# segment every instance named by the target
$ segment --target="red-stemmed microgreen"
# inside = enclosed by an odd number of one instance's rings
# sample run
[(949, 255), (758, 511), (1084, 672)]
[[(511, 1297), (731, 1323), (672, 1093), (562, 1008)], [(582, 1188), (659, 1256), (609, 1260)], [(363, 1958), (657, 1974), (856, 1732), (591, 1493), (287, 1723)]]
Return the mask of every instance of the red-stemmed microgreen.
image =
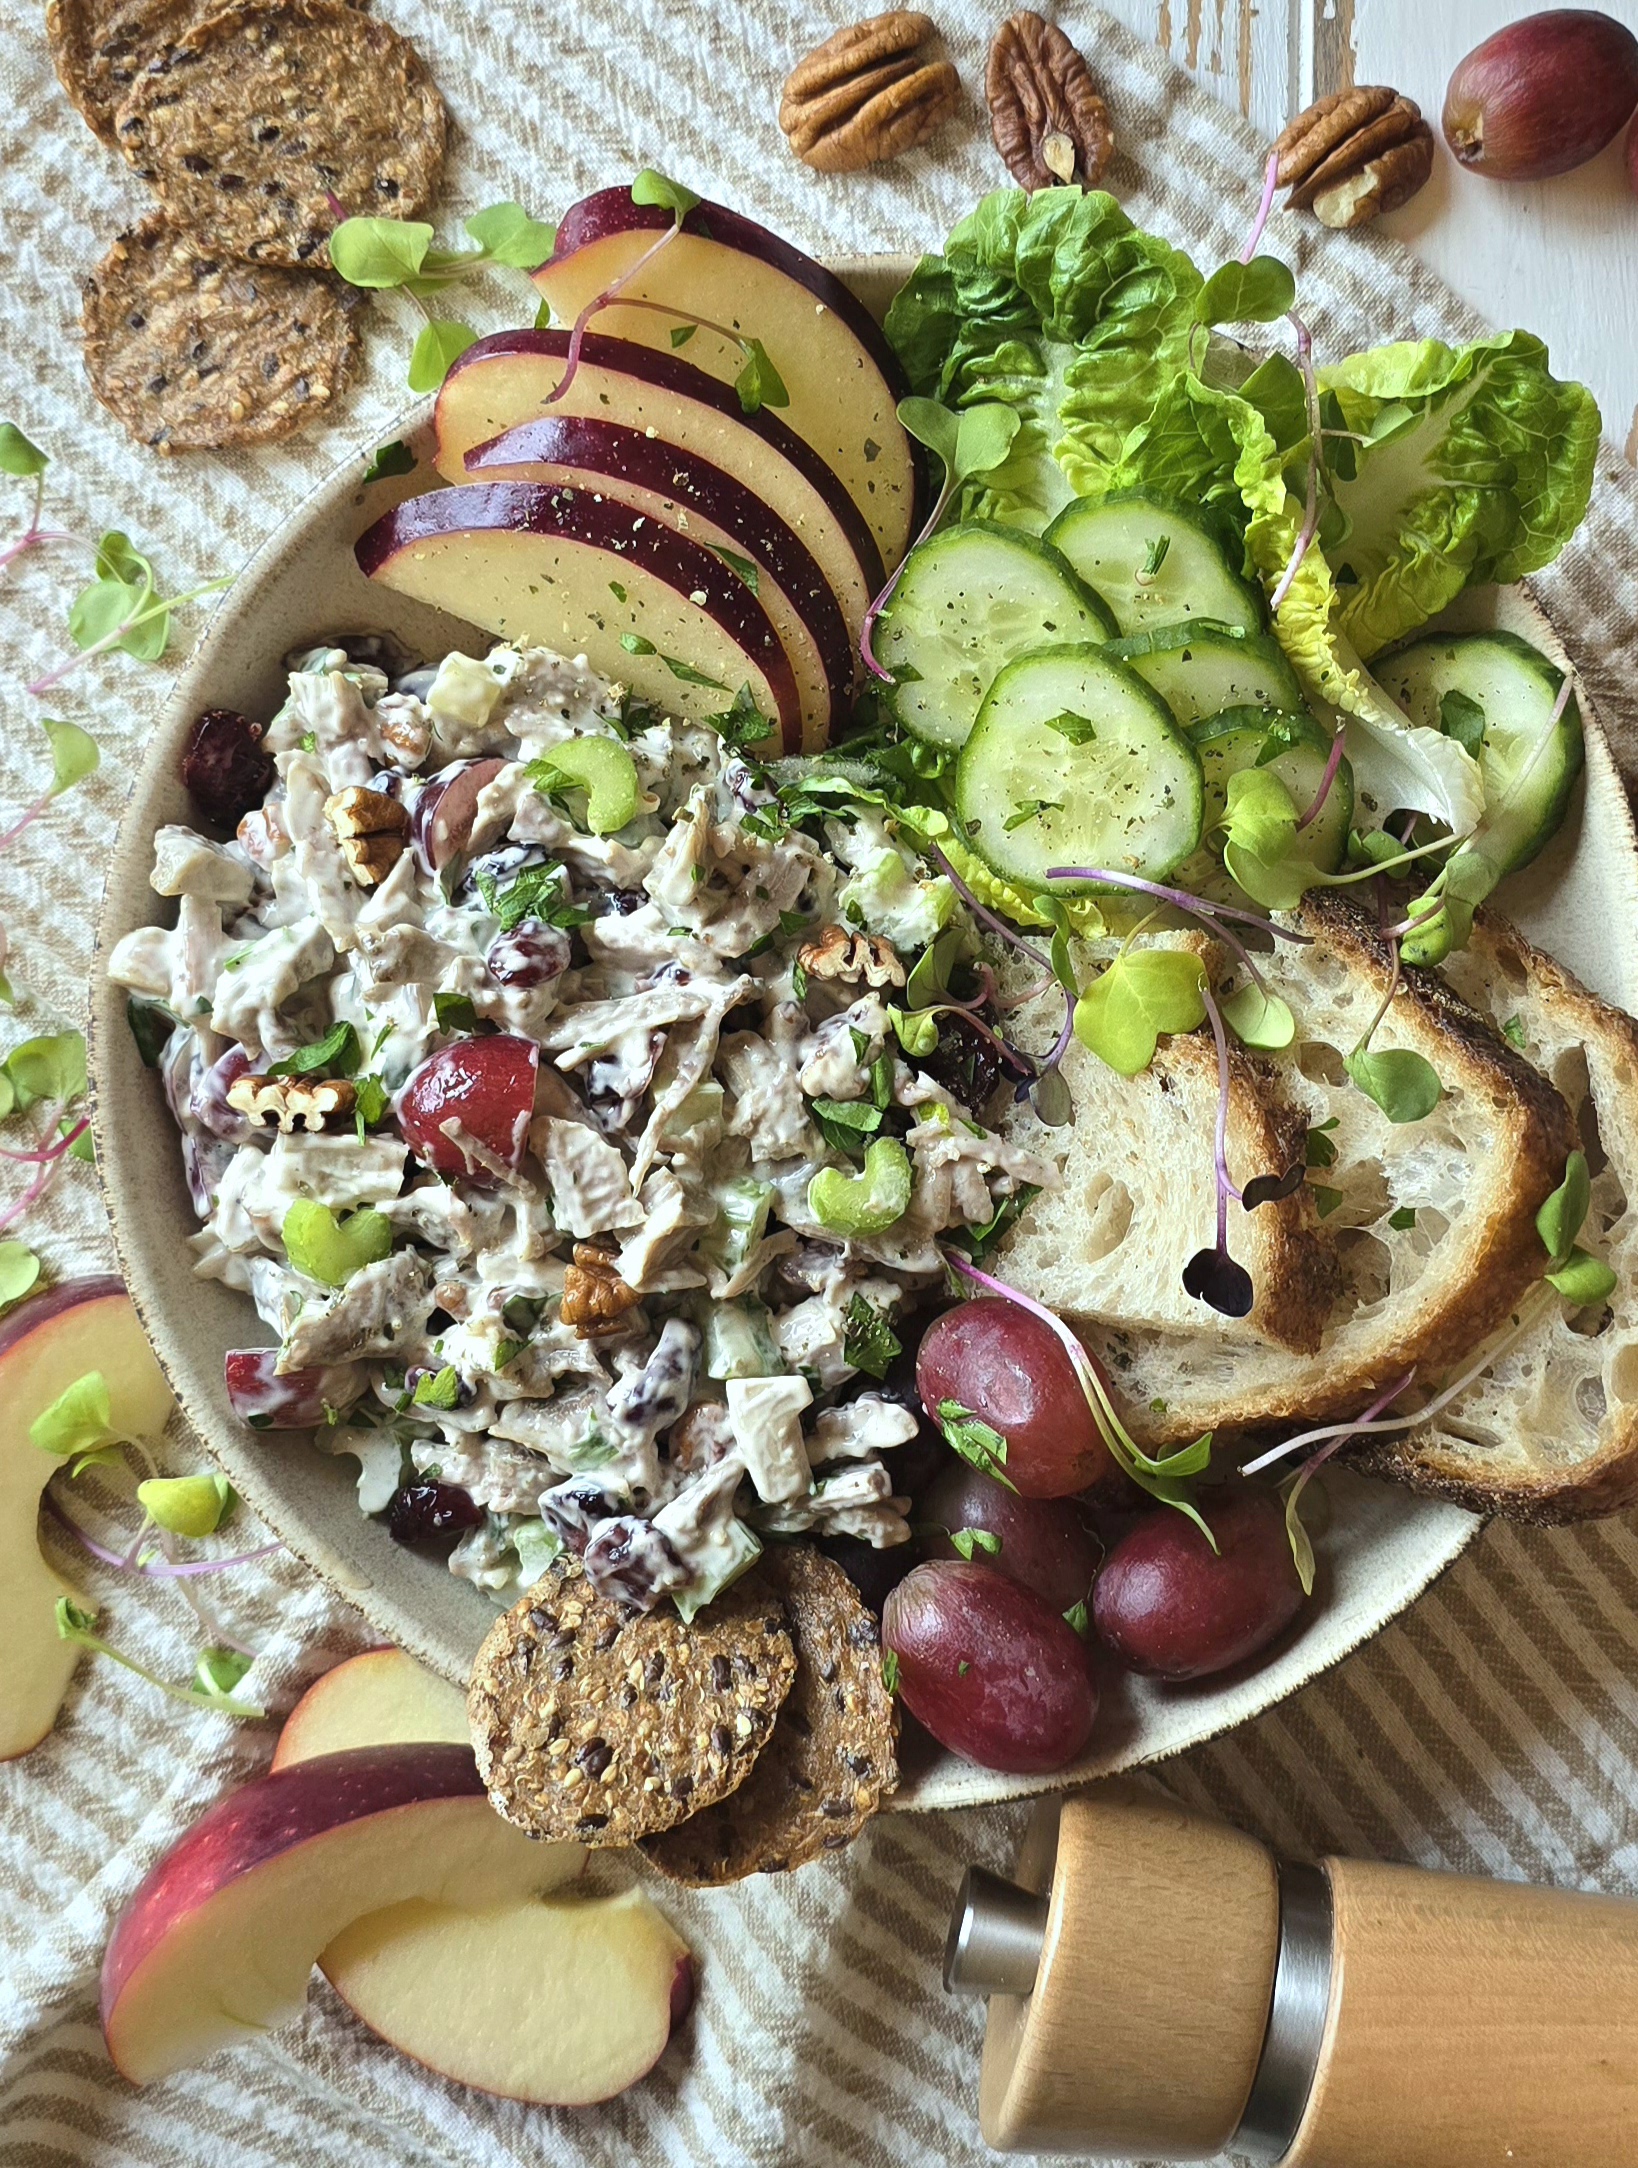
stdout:
[[(1285, 1487), (1284, 1513), (1287, 1536), (1304, 1595), (1312, 1595), (1316, 1572), (1313, 1548), (1299, 1514), (1301, 1495), (1320, 1469), (1351, 1440), (1370, 1430), (1379, 1416), (1414, 1382), (1415, 1366), (1376, 1398), (1353, 1423), (1340, 1426), (1337, 1435), (1318, 1447)], [(1249, 1473), (1249, 1468), (1242, 1468), (1242, 1474)]]
[(936, 843), (928, 842), (925, 847), (927, 854), (946, 877), (972, 916), (1005, 943), (1024, 955), (1039, 968), (1053, 970), (1052, 961), (1003, 918), (980, 900), (963, 878), (947, 855)]
[(1251, 230), (1239, 256), (1240, 263), (1249, 265), (1255, 256), (1271, 215), (1278, 184), (1279, 154), (1271, 149), (1266, 162), (1262, 195)]
[[(1312, 937), (1272, 921), (1261, 911), (1200, 897), (1193, 893), (1111, 869), (1065, 867), (1048, 869), (1048, 880), (1083, 882), (1109, 886), (1149, 896), (1205, 923), (1210, 931), (1239, 949), (1225, 930), (1224, 920), (1249, 924), (1298, 945), (1307, 945)], [(1243, 960), (1249, 963), (1242, 950), (1238, 950)]]
[(123, 1552), (105, 1546), (48, 1488), (44, 1501), (50, 1513), (66, 1527), (88, 1554), (112, 1570), (139, 1573), (157, 1580), (178, 1580), (212, 1576), (254, 1564), (283, 1550), (284, 1546), (274, 1541), (228, 1557), (177, 1561), (166, 1558), (140, 1555), (148, 1545), (151, 1532), (146, 1526), (139, 1532), (132, 1546)]
[(973, 406), (956, 413), (931, 398), (912, 397), (899, 402), (896, 416), (908, 434), (940, 458), (944, 478), (931, 510), (905, 559), (896, 567), (866, 612), (858, 650), (867, 669), (881, 682), (890, 685), (897, 682), (873, 655), (874, 626), (892, 598), (909, 555), (936, 531), (956, 491), (975, 476), (991, 471), (1005, 460), (1021, 422), (1017, 411), (994, 402)]
[(1117, 1466), (1149, 1495), (1183, 1513), (1202, 1530), (1215, 1551), (1215, 1541), (1189, 1495), (1189, 1480), (1203, 1472), (1210, 1463), (1212, 1434), (1208, 1432), (1169, 1456), (1153, 1458), (1133, 1439), (1117, 1412), (1099, 1367), (1074, 1332), (1054, 1312), (1019, 1289), (980, 1268), (958, 1250), (948, 1246), (942, 1251), (949, 1268), (988, 1292), (1016, 1304), (1046, 1326), (1063, 1347), (1083, 1393), (1099, 1435)]
[[(71, 1113), (86, 1091), (86, 1061), (84, 1039), (76, 1032), (33, 1038), (15, 1047), (0, 1065), (0, 1122), (39, 1109), (43, 1114), (46, 1133), (28, 1146), (7, 1148), (4, 1157), (36, 1169), (23, 1193), (0, 1213), (0, 1235), (12, 1226), (46, 1194), (65, 1158), (86, 1156), (89, 1122)], [(0, 1303), (13, 1298), (0, 1293)]]
[(407, 368), (409, 389), (423, 394), (438, 389), (456, 359), (480, 336), (473, 327), (459, 320), (432, 316), (426, 300), (479, 272), (497, 267), (533, 271), (549, 257), (555, 242), (556, 228), (534, 219), (517, 203), (503, 202), (480, 210), (464, 221), (464, 230), (477, 246), (453, 250), (435, 248), (435, 228), (422, 222), (368, 217), (344, 218), (329, 237), (330, 266), (349, 284), (366, 291), (400, 290), (414, 303), (424, 320)]
[(34, 485), (29, 521), (24, 533), (0, 550), (0, 573), (33, 548), (59, 543), (76, 543), (79, 538), (66, 531), (46, 528), (42, 525), (45, 475), (50, 462), (47, 454), (33, 443), (12, 422), (0, 422), (0, 472), (22, 480), (31, 480)]
[(1209, 983), (1202, 982), (1201, 997), (1214, 1037), (1218, 1070), (1218, 1092), (1214, 1128), (1214, 1171), (1216, 1198), (1215, 1244), (1194, 1253), (1186, 1263), (1182, 1277), (1185, 1291), (1227, 1317), (1247, 1316), (1254, 1304), (1255, 1292), (1249, 1272), (1232, 1257), (1228, 1245), (1228, 1207), (1231, 1198), (1241, 1202), (1243, 1193), (1232, 1182), (1226, 1161), (1226, 1134), (1230, 1095), (1230, 1061), (1226, 1031)]
[(151, 561), (135, 549), (128, 536), (116, 529), (103, 535), (95, 548), (94, 579), (76, 596), (69, 613), (69, 634), (80, 652), (29, 684), (28, 691), (37, 698), (56, 688), (92, 657), (117, 649), (143, 661), (159, 661), (169, 644), (173, 612), (231, 584), (231, 576), (208, 581), (175, 596), (160, 593)]

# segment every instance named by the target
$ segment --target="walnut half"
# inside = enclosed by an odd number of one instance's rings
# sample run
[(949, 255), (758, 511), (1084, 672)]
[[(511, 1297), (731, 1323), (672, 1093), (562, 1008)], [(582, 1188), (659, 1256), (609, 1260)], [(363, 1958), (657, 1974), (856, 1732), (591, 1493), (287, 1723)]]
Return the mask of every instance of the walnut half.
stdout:
[(355, 881), (364, 888), (379, 885), (390, 873), (408, 841), (410, 826), (409, 810), (390, 795), (354, 785), (330, 797), (324, 809)]
[(299, 1121), (310, 1132), (323, 1130), (328, 1116), (345, 1117), (353, 1113), (357, 1096), (353, 1082), (342, 1079), (273, 1078), (249, 1073), (234, 1080), (226, 1094), (230, 1106), (261, 1126), (275, 1120), (281, 1133), (291, 1133)]
[(906, 970), (891, 942), (879, 935), (852, 931), (838, 924), (825, 929), (817, 938), (804, 943), (798, 953), (798, 962), (810, 979), (847, 983), (864, 983), (874, 989), (905, 987)]
[(641, 1296), (621, 1278), (609, 1253), (593, 1245), (575, 1243), (572, 1263), (566, 1268), (560, 1315), (563, 1322), (572, 1326), (579, 1338), (594, 1338), (620, 1329), (620, 1319), (640, 1302)]

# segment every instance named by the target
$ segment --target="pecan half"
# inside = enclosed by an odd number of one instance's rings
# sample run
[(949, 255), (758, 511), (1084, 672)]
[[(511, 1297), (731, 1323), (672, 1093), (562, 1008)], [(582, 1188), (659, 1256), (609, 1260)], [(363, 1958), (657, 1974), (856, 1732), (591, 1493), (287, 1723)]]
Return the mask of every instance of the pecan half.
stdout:
[(837, 924), (825, 929), (817, 939), (804, 943), (798, 953), (798, 962), (810, 978), (829, 981), (865, 983), (873, 988), (902, 987), (906, 984), (906, 970), (891, 942), (880, 936), (852, 931)]
[(1434, 136), (1416, 103), (1385, 86), (1359, 86), (1321, 99), (1290, 123), (1274, 144), (1277, 182), (1289, 189), (1290, 208), (1311, 210), (1321, 223), (1339, 231), (1357, 227), (1411, 200), (1432, 173)]
[(986, 72), (986, 94), (996, 146), (1013, 177), (1028, 190), (1077, 181), (1096, 186), (1113, 154), (1114, 141), (1107, 107), (1095, 89), (1086, 60), (1061, 29), (1033, 11), (1020, 11), (1003, 22), (991, 43)]
[(353, 1082), (343, 1079), (312, 1080), (297, 1077), (273, 1079), (257, 1074), (245, 1074), (234, 1080), (227, 1090), (227, 1104), (260, 1125), (275, 1120), (280, 1131), (289, 1134), (300, 1121), (309, 1132), (323, 1130), (327, 1116), (346, 1117), (354, 1111), (356, 1092)]
[(891, 159), (924, 142), (953, 114), (960, 100), (959, 78), (952, 64), (933, 55), (930, 42), (938, 35), (931, 18), (917, 11), (893, 10), (840, 30), (799, 61), (784, 85), (778, 120), (796, 156), (820, 172), (848, 172)]
[(619, 1320), (642, 1299), (620, 1276), (609, 1253), (592, 1245), (575, 1243), (572, 1263), (566, 1268), (564, 1289), (560, 1305), (561, 1320), (574, 1328), (578, 1337), (593, 1338), (619, 1329)]
[(371, 888), (386, 879), (407, 844), (411, 823), (407, 809), (390, 795), (354, 785), (332, 796), (326, 803), (325, 813), (339, 841), (348, 867), (358, 885)]

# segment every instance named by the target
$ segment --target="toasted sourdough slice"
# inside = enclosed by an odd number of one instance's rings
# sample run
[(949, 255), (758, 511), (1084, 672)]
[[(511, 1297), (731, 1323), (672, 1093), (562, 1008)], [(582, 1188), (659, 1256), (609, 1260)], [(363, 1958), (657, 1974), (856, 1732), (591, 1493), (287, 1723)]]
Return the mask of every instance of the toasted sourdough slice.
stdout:
[[(1429, 1060), (1444, 1086), (1440, 1102), (1424, 1120), (1396, 1125), (1348, 1079), (1344, 1065), (1389, 990), (1393, 960), (1369, 917), (1353, 902), (1324, 893), (1306, 898), (1300, 920), (1311, 946), (1281, 945), (1266, 974), (1297, 1017), (1297, 1039), (1278, 1063), (1287, 1088), (1333, 1155), (1310, 1179), (1330, 1192), (1326, 1224), (1337, 1242), (1344, 1287), (1315, 1348), (1300, 1355), (1234, 1337), (1204, 1313), (1189, 1331), (1153, 1331), (1092, 1318), (1067, 1288), (1064, 1307), (1108, 1366), (1138, 1426), (1154, 1445), (1177, 1444), (1207, 1430), (1231, 1432), (1351, 1414), (1415, 1365), (1423, 1376), (1445, 1375), (1508, 1319), (1544, 1261), (1533, 1221), (1577, 1141), (1569, 1107), (1538, 1070), (1434, 972), (1409, 970), (1372, 1039), (1373, 1050), (1408, 1049)], [(1236, 1210), (1230, 1218), (1230, 1248), (1243, 1255), (1248, 1216)]]
[(1353, 1456), (1355, 1464), (1463, 1505), (1524, 1520), (1563, 1522), (1610, 1514), (1638, 1501), (1638, 1022), (1595, 996), (1554, 960), (1537, 951), (1504, 918), (1481, 912), (1469, 948), (1449, 960), (1444, 975), (1478, 1008), (1482, 1008), (1558, 1087), (1573, 1111), (1592, 1175), (1592, 1200), (1581, 1240), (1619, 1276), (1608, 1304), (1576, 1310), (1544, 1286), (1526, 1297), (1524, 1332), (1493, 1335), (1500, 1352), (1493, 1366), (1426, 1429), (1376, 1443)]
[[(1219, 1087), (1216, 1051), (1210, 1037), (1189, 1034), (1161, 1041), (1150, 1068), (1134, 1077), (1121, 1076), (1073, 1040), (1061, 1066), (1076, 1111), (1073, 1124), (1056, 1129), (1039, 1123), (1026, 1104), (1014, 1109), (1003, 1125), (1013, 1141), (1059, 1164), (1064, 1187), (1038, 1195), (999, 1254), (1000, 1274), (1061, 1313), (1080, 1319), (1190, 1331), (1202, 1322), (1202, 1306), (1182, 1286), (1187, 1259), (1215, 1238), (1216, 1204), (1213, 1146)], [(1250, 1274), (1257, 1300), (1241, 1321), (1207, 1315), (1229, 1345), (1314, 1351), (1342, 1286), (1334, 1243), (1307, 1187), (1246, 1217), (1236, 1206), (1235, 1254)], [(1236, 1182), (1283, 1172), (1302, 1161), (1307, 1114), (1271, 1064), (1231, 1051), (1225, 1157)], [(1053, 993), (1020, 1012), (1017, 1037), (1033, 1053), (1051, 1046), (1062, 1018), (1061, 997)], [(1196, 934), (1145, 939), (1140, 945), (1192, 948), (1216, 979), (1227, 958)]]

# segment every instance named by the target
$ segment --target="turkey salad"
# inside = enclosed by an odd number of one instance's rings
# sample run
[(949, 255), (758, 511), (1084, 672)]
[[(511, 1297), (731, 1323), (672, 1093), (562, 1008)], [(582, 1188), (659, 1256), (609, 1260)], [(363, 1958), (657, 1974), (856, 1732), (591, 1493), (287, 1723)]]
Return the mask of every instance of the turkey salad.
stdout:
[(109, 966), (146, 1020), (199, 1218), (195, 1272), (246, 1292), (280, 1344), (228, 1356), (234, 1405), (259, 1428), (317, 1427), (320, 1445), (360, 1461), (359, 1502), (405, 1536), (458, 1534), (449, 1566), (505, 1601), (569, 1547), (601, 1592), (648, 1607), (669, 1596), (686, 1618), (752, 1561), (764, 1536), (841, 1535), (888, 1547), (910, 1533), (891, 1457), (918, 1429), (915, 1411), (878, 1386), (899, 1346), (893, 1321), (943, 1282), (940, 1242), (992, 1230), (1057, 1172), (983, 1123), (1009, 1060), (975, 993), (950, 992), (974, 943), (958, 892), (835, 762), (760, 762), (744, 748), (767, 729), (742, 696), (713, 728), (661, 716), (574, 660), (508, 646), (391, 676), (363, 640), (295, 657), (286, 700), (260, 741), (276, 779), (226, 843), (175, 825), (155, 836), (154, 889), (177, 902), (177, 923), (123, 938)]

